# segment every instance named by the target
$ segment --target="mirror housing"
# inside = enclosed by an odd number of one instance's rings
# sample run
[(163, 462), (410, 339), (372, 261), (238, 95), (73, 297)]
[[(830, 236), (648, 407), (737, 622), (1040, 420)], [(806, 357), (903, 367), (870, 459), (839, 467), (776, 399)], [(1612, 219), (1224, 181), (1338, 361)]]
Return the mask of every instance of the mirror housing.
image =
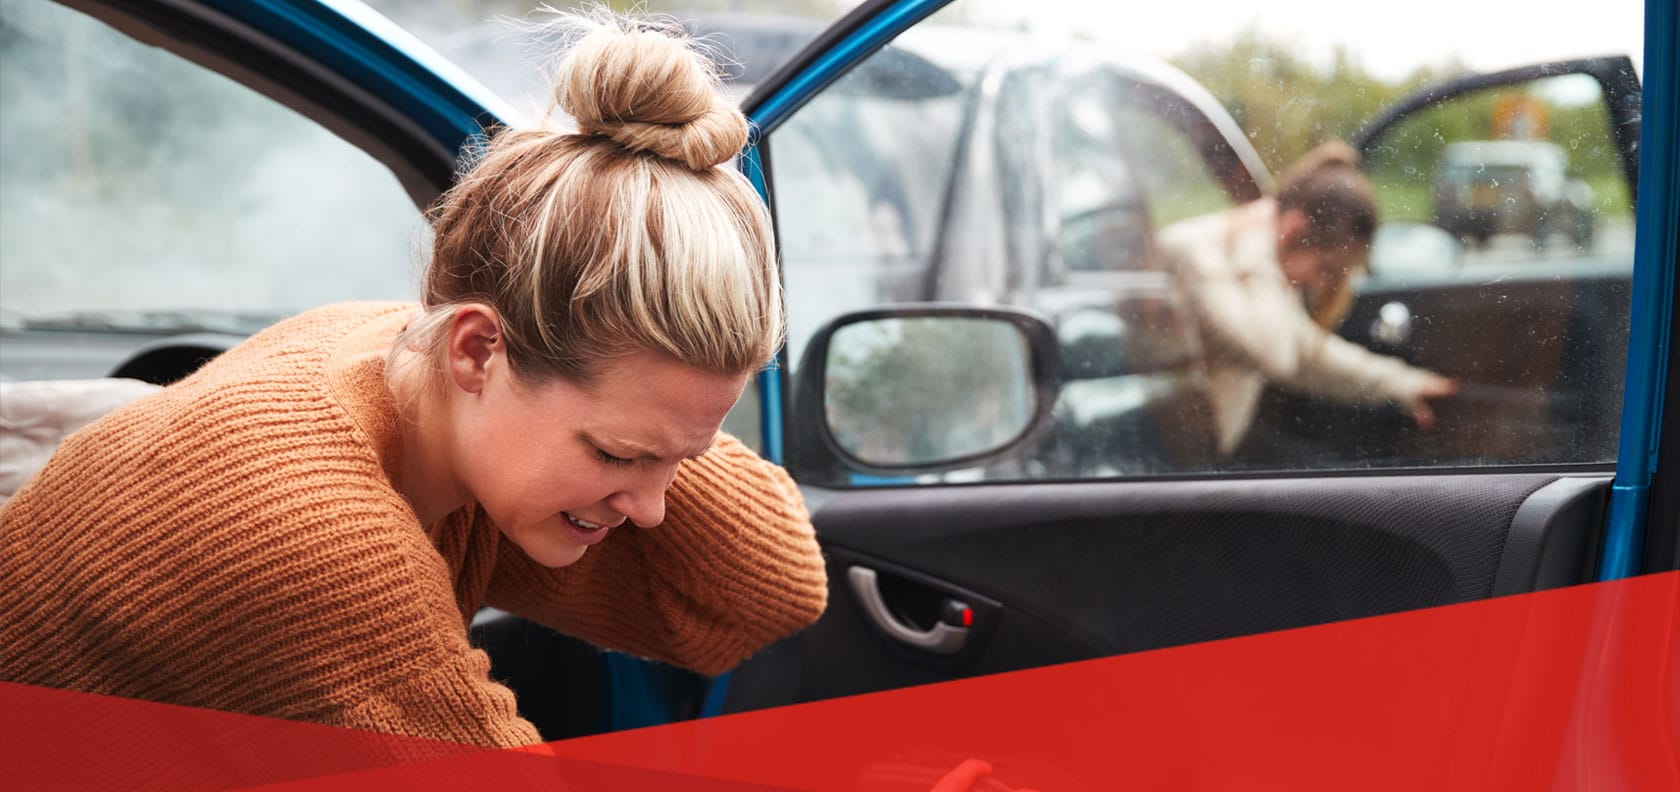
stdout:
[(849, 313), (830, 321), (815, 333), (802, 355), (793, 391), (788, 464), (800, 481), (844, 486), (870, 480), (941, 472), (984, 464), (1016, 451), (1048, 426), (1058, 387), (1059, 358), (1055, 334), (1047, 321), (1030, 312), (1014, 308), (916, 303)]

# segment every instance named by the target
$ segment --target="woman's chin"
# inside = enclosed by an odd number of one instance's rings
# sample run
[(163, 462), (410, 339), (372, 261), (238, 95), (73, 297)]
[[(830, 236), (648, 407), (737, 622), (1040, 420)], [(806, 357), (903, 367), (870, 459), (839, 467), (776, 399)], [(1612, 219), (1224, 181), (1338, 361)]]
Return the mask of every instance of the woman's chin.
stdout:
[(528, 557), (541, 566), (552, 569), (566, 567), (580, 560), (588, 548), (580, 545), (572, 545), (563, 547), (552, 547), (522, 548)]
[(554, 536), (543, 536), (537, 537), (527, 536), (513, 537), (508, 537), (533, 561), (543, 567), (554, 569), (568, 566), (578, 561), (588, 549), (587, 545), (566, 541)]

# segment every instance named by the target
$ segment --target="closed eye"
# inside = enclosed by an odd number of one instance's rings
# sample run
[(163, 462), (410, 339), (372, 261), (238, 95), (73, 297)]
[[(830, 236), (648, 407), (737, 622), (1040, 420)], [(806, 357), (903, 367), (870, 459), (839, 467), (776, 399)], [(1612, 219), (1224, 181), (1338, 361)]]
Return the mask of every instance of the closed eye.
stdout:
[(634, 464), (634, 460), (615, 456), (597, 448), (595, 452), (598, 458), (605, 464), (616, 466), (626, 466)]

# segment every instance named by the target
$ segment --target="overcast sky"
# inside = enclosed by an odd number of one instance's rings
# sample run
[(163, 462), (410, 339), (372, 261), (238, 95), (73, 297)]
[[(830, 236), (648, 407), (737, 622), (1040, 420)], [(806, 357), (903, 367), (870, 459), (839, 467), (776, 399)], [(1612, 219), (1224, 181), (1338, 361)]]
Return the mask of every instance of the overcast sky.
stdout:
[(1019, 20), (1046, 32), (1082, 34), (1160, 56), (1173, 56), (1195, 41), (1227, 41), (1238, 31), (1250, 26), (1297, 43), (1307, 55), (1324, 58), (1338, 42), (1359, 53), (1365, 66), (1383, 78), (1398, 78), (1421, 64), (1440, 63), (1454, 56), (1476, 71), (1491, 70), (1545, 60), (1608, 54), (1626, 54), (1641, 64), (1643, 0), (1599, 0), (1565, 3), (1560, 0), (1391, 0), (1385, 4), (1355, 0), (1013, 0), (979, 0), (989, 14), (1004, 20)]

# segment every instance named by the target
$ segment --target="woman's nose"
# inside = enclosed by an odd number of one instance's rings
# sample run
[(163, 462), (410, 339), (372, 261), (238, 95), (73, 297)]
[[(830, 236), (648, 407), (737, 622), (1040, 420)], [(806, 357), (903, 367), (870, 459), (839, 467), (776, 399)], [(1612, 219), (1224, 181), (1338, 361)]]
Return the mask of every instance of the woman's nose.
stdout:
[(641, 476), (634, 486), (628, 487), (613, 495), (609, 500), (608, 505), (638, 526), (644, 528), (649, 528), (659, 525), (663, 520), (665, 506), (664, 502), (665, 482), (662, 477), (648, 476)]

